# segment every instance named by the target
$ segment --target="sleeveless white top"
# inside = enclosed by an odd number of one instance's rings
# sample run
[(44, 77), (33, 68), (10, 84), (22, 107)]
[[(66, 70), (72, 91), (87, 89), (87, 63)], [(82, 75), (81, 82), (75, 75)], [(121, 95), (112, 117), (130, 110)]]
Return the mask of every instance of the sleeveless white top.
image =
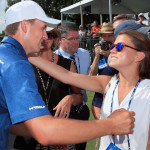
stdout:
[[(135, 113), (135, 122), (134, 133), (129, 135), (130, 143), (131, 150), (146, 150), (148, 139), (149, 134), (150, 116), (150, 80), (146, 79), (142, 81), (141, 81), (135, 93), (129, 109), (130, 111), (134, 111)], [(112, 98), (112, 94), (114, 90), (116, 83), (116, 78), (114, 79), (112, 79), (110, 87), (107, 92), (104, 99), (101, 111), (101, 115), (100, 119), (107, 118), (110, 114), (111, 104)], [(117, 87), (114, 94), (113, 103), (113, 111), (120, 108), (124, 108), (127, 109), (130, 98), (133, 90), (130, 91), (130, 92), (125, 98), (119, 106), (118, 93), (118, 85)], [(127, 135), (120, 135), (115, 136), (115, 142), (118, 147), (122, 150), (128, 150), (128, 144)], [(106, 149), (111, 142), (113, 143), (112, 135), (108, 135), (101, 138), (99, 150), (106, 150)]]

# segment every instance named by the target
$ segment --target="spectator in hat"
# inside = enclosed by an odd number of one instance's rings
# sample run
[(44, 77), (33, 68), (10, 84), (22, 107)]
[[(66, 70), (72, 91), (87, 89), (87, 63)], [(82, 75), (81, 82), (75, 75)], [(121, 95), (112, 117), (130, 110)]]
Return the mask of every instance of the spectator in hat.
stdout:
[(86, 36), (86, 31), (81, 24), (79, 27), (79, 35), (80, 39), (87, 37)]
[(52, 18), (48, 18), (43, 10), (36, 2), (32, 1), (23, 1), (15, 4), (8, 8), (6, 12), (6, 28), (5, 32), (7, 36), (6, 35), (0, 44), (0, 72), (1, 76), (0, 83), (0, 131), (1, 134), (0, 139), (0, 149), (4, 150), (8, 150), (8, 142), (9, 132), (10, 132), (19, 136), (26, 136), (35, 138), (37, 141), (43, 145), (56, 144), (70, 144), (83, 142), (97, 137), (102, 136), (109, 134), (124, 134), (133, 133), (132, 129), (134, 125), (134, 121), (133, 116), (135, 115), (134, 112), (130, 112), (123, 109), (116, 111), (107, 119), (102, 120), (98, 121), (78, 121), (66, 119), (61, 119), (52, 117), (47, 108), (38, 91), (32, 66), (28, 61), (27, 56), (32, 55), (35, 53), (40, 53), (40, 48), (41, 50), (43, 40), (48, 38), (46, 33), (46, 29), (47, 25), (56, 26), (60, 21)]
[[(101, 58), (106, 60), (104, 61), (107, 62), (107, 59), (110, 53), (109, 48), (111, 43), (113, 43), (115, 39), (114, 37), (114, 33), (113, 26), (109, 21), (108, 23), (104, 22), (101, 27), (99, 34), (100, 34), (101, 40), (100, 45), (99, 43), (95, 44), (95, 57), (93, 62), (91, 66), (91, 69), (89, 74), (92, 75), (97, 75), (98, 71), (99, 71), (107, 66), (107, 63), (103, 64), (101, 65), (103, 66), (99, 66), (98, 64), (98, 60), (100, 59), (96, 60), (97, 56), (99, 58), (101, 54)], [(101, 47), (102, 43), (106, 43), (108, 43), (108, 45), (108, 47), (104, 47), (103, 48), (103, 50)], [(103, 45), (105, 46), (105, 45), (105, 44)], [(107, 46), (107, 44), (106, 44), (106, 46)]]
[[(108, 23), (104, 22), (101, 27), (100, 34), (101, 39), (101, 43), (99, 46), (98, 42), (96, 45), (95, 43), (95, 56), (93, 62), (91, 66), (91, 69), (89, 75), (101, 75), (101, 73), (107, 65), (107, 60), (110, 53), (110, 50), (109, 50), (112, 43), (114, 43), (115, 38), (114, 37), (114, 33), (113, 26), (109, 21)], [(99, 119), (100, 114), (100, 110), (99, 108), (101, 107), (103, 99), (103, 94), (95, 92), (92, 104), (92, 111), (95, 118), (95, 119)], [(102, 49), (101, 46), (105, 48), (105, 50)], [(106, 47), (107, 45), (107, 49)]]
[(79, 27), (79, 31), (78, 32), (80, 40), (80, 45), (78, 46), (85, 49), (86, 47), (86, 31), (81, 24)]
[(139, 21), (137, 21), (143, 25), (150, 25), (150, 20), (146, 19), (143, 13), (141, 13), (137, 16), (139, 17)]

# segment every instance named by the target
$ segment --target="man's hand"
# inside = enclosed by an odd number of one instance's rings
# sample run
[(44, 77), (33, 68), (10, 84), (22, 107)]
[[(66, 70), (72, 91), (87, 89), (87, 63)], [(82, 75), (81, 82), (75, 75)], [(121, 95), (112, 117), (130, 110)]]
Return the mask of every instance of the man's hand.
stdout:
[(112, 113), (108, 118), (108, 119), (112, 119), (112, 134), (118, 135), (129, 134), (133, 133), (134, 124), (135, 120), (134, 115), (135, 117), (135, 113), (132, 111), (128, 111), (122, 108), (122, 109), (117, 110)]
[(99, 46), (99, 43), (97, 43), (94, 45), (95, 49), (95, 56), (103, 55), (104, 56), (108, 57), (110, 53), (110, 50), (105, 51), (101, 49), (101, 46)]

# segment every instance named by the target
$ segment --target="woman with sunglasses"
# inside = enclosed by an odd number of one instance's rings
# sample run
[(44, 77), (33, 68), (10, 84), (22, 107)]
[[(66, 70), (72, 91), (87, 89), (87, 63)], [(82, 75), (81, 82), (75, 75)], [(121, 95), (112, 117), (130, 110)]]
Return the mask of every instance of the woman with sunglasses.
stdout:
[(149, 134), (150, 116), (150, 70), (150, 41), (147, 36), (143, 34), (136, 31), (130, 30), (121, 31), (111, 48), (111, 57), (110, 66), (118, 70), (119, 71), (118, 75), (110, 80), (110, 77), (106, 76), (89, 76), (78, 74), (73, 73), (65, 70), (60, 67), (57, 67), (39, 58), (31, 58), (29, 59), (31, 62), (47, 72), (49, 74), (51, 74), (63, 82), (67, 84), (71, 84), (78, 87), (92, 91), (105, 93), (104, 100), (101, 112), (101, 119), (108, 117), (114, 110), (121, 108), (135, 112), (135, 125), (133, 134), (127, 135), (122, 135), (116, 136), (112, 135), (106, 136), (101, 138), (100, 149), (101, 150), (119, 149), (124, 150), (150, 150), (150, 138)]
[[(82, 95), (80, 89), (73, 86), (70, 86), (61, 82), (50, 76), (46, 73), (41, 70), (37, 67), (33, 65), (36, 78), (36, 81), (38, 86), (38, 90), (46, 104), (51, 114), (56, 117), (67, 118), (69, 117), (73, 110), (72, 107), (82, 103)], [(68, 70), (73, 71), (71, 72), (76, 72), (76, 69), (73, 62), (71, 60), (63, 58), (63, 57), (53, 53), (53, 50), (56, 50), (59, 46), (60, 34), (58, 30), (56, 29), (52, 29), (54, 30), (47, 31), (47, 33), (48, 39), (43, 41), (42, 43), (42, 47), (40, 53), (35, 55), (39, 55), (39, 57), (47, 61), (61, 66)], [(65, 150), (75, 150), (75, 146), (73, 145), (64, 146), (60, 145), (54, 146), (45, 146), (38, 144), (34, 139), (26, 141), (24, 144), (24, 149), (53, 150), (58, 148)], [(25, 139), (22, 137), (18, 137), (15, 142), (15, 148), (20, 149), (17, 145), (21, 143), (19, 142)], [(72, 95), (70, 95), (69, 90), (71, 91)], [(28, 143), (30, 144), (25, 144)]]

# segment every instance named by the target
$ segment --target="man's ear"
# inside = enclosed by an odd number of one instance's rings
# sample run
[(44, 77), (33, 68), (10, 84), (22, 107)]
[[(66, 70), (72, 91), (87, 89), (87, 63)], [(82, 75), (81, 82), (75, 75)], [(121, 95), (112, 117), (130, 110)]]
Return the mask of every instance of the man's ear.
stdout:
[(27, 30), (28, 22), (27, 20), (23, 20), (22, 22), (21, 20), (21, 27), (24, 33), (25, 32), (26, 34)]
[(136, 57), (135, 56), (135, 61), (138, 62), (142, 61), (145, 57), (145, 53), (143, 52), (139, 52), (138, 50)]

